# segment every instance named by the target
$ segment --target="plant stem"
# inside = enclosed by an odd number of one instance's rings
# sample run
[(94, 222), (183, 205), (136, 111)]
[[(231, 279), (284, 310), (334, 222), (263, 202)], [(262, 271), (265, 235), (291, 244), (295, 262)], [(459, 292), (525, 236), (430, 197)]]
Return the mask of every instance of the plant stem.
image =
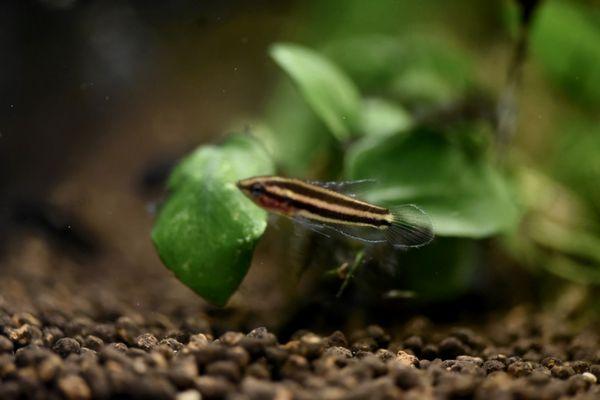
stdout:
[(354, 261), (350, 268), (349, 267), (348, 273), (345, 279), (336, 295), (339, 299), (343, 293), (350, 280), (353, 276), (357, 268), (361, 265), (364, 258), (364, 250), (359, 250), (356, 254)]
[(519, 29), (517, 41), (515, 44), (510, 62), (508, 66), (506, 83), (498, 101), (496, 112), (497, 127), (496, 125), (497, 137), (498, 153), (503, 159), (515, 133), (518, 113), (518, 103), (517, 94), (522, 82), (523, 68), (527, 56), (529, 36), (529, 30), (534, 12), (540, 0), (518, 0), (520, 11)]

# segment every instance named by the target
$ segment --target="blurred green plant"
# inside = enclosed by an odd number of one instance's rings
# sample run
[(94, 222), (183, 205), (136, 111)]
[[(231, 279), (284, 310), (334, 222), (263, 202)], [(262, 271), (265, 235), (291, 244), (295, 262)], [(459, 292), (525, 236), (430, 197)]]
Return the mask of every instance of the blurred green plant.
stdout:
[[(317, 52), (294, 44), (275, 44), (270, 54), (296, 85), (297, 91), (282, 90), (278, 110), (292, 109), (271, 114), (281, 127), (273, 130), (267, 119), (255, 133), (271, 150), (283, 169), (309, 173), (315, 160), (308, 155), (321, 149), (324, 143), (330, 143), (330, 152), (322, 155), (335, 160), (331, 153), (348, 148), (340, 159), (340, 165), (334, 168), (350, 179), (375, 178), (378, 184), (369, 194), (370, 199), (382, 204), (416, 203), (422, 205), (434, 218), (437, 233), (442, 236), (477, 238), (489, 236), (513, 227), (517, 219), (516, 207), (511, 199), (505, 178), (493, 165), (486, 152), (474, 151), (472, 136), (488, 136), (490, 131), (469, 123), (444, 130), (429, 128), (412, 128), (415, 120), (399, 101), (380, 98), (362, 98), (352, 80), (333, 62)], [(254, 245), (264, 229), (264, 213), (241, 198), (231, 184), (237, 179), (267, 173), (273, 168), (261, 149), (237, 137), (221, 148), (203, 147), (184, 161), (173, 174), (169, 185), (173, 193), (161, 211), (153, 235), (158, 251), (166, 265), (185, 283), (209, 301), (222, 305), (237, 287), (247, 270)], [(403, 74), (412, 68), (398, 69), (405, 82), (410, 82), (412, 76), (420, 82), (429, 79), (440, 82), (448, 79), (442, 64), (428, 71), (429, 77)], [(451, 85), (437, 85), (442, 96), (429, 96), (438, 102), (449, 101), (447, 94)], [(413, 60), (425, 70), (423, 59), (436, 58), (424, 56), (422, 48)], [(297, 135), (292, 141), (287, 134), (278, 135), (288, 127)], [(315, 140), (311, 140), (310, 126), (319, 127)], [(322, 178), (333, 178), (332, 174), (320, 172)], [(299, 94), (304, 103), (294, 100)], [(413, 100), (422, 99), (418, 93)], [(455, 85), (452, 90), (461, 91)]]
[[(533, 169), (526, 157), (504, 156), (503, 164), (498, 163), (494, 120), (485, 116), (496, 112), (472, 93), (492, 96), (476, 78), (470, 53), (445, 38), (411, 34), (398, 37), (385, 19), (390, 35), (374, 34), (367, 30), (360, 37), (336, 34), (318, 50), (288, 43), (277, 43), (269, 49), (272, 59), (288, 77), (276, 86), (263, 118), (254, 124), (254, 138), (236, 136), (221, 147), (202, 146), (175, 170), (169, 184), (173, 193), (161, 211), (152, 236), (162, 260), (180, 279), (206, 299), (222, 306), (237, 288), (248, 269), (255, 244), (265, 231), (265, 214), (242, 196), (232, 184), (237, 179), (275, 172), (291, 176), (324, 180), (373, 178), (376, 182), (365, 195), (366, 200), (386, 206), (408, 203), (420, 205), (432, 218), (438, 239), (429, 247), (396, 255), (403, 272), (397, 288), (415, 292), (419, 300), (434, 301), (452, 298), (474, 286), (482, 239), (501, 236), (504, 252), (532, 271), (542, 270), (577, 283), (600, 284), (600, 244), (597, 215), (600, 193), (588, 183), (600, 181), (600, 170), (597, 164), (598, 135), (583, 131), (597, 131), (598, 122), (595, 113), (583, 113), (578, 129), (572, 128), (555, 146), (562, 155), (546, 174), (540, 165)], [(587, 101), (592, 110), (597, 104), (600, 82), (593, 66), (598, 65), (598, 26), (575, 5), (551, 0), (543, 6), (533, 24), (532, 50), (535, 58), (555, 82), (578, 101)], [(558, 197), (567, 199), (558, 206), (547, 199)], [(350, 19), (357, 17), (353, 10), (344, 10)], [(354, 2), (358, 10), (364, 2)]]
[(555, 0), (547, 2), (539, 11), (532, 31), (531, 44), (533, 55), (554, 82), (580, 102), (597, 110), (600, 105), (600, 43), (600, 14), (592, 12), (583, 5), (576, 2), (559, 1)]
[(321, 119), (335, 138), (341, 141), (348, 139), (357, 130), (359, 119), (359, 112), (360, 100), (358, 91), (348, 77), (339, 70), (335, 65), (311, 50), (294, 44), (278, 44), (271, 47), (271, 57), (288, 73), (292, 80), (296, 83), (301, 94), (311, 108)]
[(518, 214), (509, 183), (484, 153), (474, 154), (459, 142), (471, 134), (483, 134), (475, 127), (462, 125), (445, 131), (423, 127), (386, 138), (355, 143), (348, 153), (345, 171), (348, 179), (375, 179), (378, 185), (365, 195), (370, 202), (390, 206), (400, 204), (416, 204), (425, 209), (434, 221), (436, 234), (443, 236), (481, 238), (512, 229), (516, 225)]

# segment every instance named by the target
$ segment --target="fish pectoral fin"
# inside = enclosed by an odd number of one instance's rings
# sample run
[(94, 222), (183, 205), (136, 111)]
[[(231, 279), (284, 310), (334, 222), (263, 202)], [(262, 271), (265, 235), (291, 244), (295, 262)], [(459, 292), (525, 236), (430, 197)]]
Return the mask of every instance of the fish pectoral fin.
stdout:
[(297, 217), (293, 219), (298, 225), (302, 227), (329, 238), (332, 236), (327, 233), (335, 233), (357, 240), (368, 243), (383, 243), (388, 240), (385, 232), (373, 227), (359, 227), (340, 224), (327, 224), (319, 223), (303, 217)]
[(327, 226), (313, 221), (303, 217), (295, 217), (294, 220), (297, 224), (298, 225), (324, 236), (328, 238), (332, 237), (326, 233)]
[(361, 227), (338, 224), (333, 225), (327, 225), (328, 228), (343, 235), (353, 239), (368, 243), (383, 243), (387, 241), (386, 237), (385, 232), (374, 227), (367, 227), (369, 226)]
[(363, 180), (341, 181), (309, 181), (308, 183), (312, 184), (331, 190), (341, 193), (354, 197), (356, 192), (360, 192), (365, 190), (372, 184), (376, 183), (376, 180), (372, 179), (361, 179)]

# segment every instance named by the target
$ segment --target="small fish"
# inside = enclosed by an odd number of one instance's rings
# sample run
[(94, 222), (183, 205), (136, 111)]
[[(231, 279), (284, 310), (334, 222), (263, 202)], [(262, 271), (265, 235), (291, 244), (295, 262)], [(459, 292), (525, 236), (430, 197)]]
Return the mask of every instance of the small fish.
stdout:
[(413, 205), (401, 205), (390, 209), (377, 206), (331, 189), (330, 187), (342, 186), (334, 183), (316, 183), (295, 179), (273, 176), (260, 176), (237, 181), (237, 187), (256, 204), (267, 211), (288, 217), (307, 225), (311, 228), (320, 231), (331, 229), (352, 238), (371, 243), (382, 243), (386, 242), (395, 247), (418, 247), (430, 243), (434, 236), (430, 218), (420, 209)]

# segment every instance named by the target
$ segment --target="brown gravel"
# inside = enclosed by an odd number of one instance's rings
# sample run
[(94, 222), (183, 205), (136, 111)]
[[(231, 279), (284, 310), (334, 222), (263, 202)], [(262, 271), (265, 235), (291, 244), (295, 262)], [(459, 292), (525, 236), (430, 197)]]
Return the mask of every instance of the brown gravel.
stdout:
[(588, 331), (572, 334), (551, 330), (556, 325), (540, 315), (531, 318), (519, 308), (507, 314), (503, 320), (487, 324), (480, 333), (465, 328), (437, 327), (422, 319), (408, 321), (393, 334), (378, 326), (369, 326), (348, 336), (339, 331), (321, 335), (303, 330), (282, 341), (262, 326), (247, 332), (228, 331), (215, 337), (207, 319), (196, 324), (201, 330), (186, 328), (184, 323), (155, 324), (155, 320), (116, 314), (112, 320), (95, 321), (85, 315), (73, 319), (60, 310), (48, 309), (31, 313), (12, 312), (5, 303), (0, 310), (0, 398), (30, 398), (103, 399), (116, 397), (196, 400), (201, 399), (447, 399), (464, 398), (487, 399), (545, 399), (566, 398), (589, 399), (600, 398), (600, 354), (597, 350), (598, 340), (594, 332)]

